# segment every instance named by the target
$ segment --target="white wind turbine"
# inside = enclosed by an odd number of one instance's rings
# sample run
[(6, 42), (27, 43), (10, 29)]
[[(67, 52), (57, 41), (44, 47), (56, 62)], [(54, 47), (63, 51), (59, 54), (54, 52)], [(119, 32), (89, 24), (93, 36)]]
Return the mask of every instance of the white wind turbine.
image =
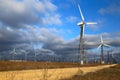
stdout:
[(17, 53), (16, 54), (16, 49), (14, 48), (12, 49), (14, 50), (9, 53), (12, 54), (12, 60), (15, 60), (15, 56)]
[(92, 24), (98, 24), (95, 22), (85, 22), (84, 17), (82, 13), (82, 11), (79, 4), (78, 5), (79, 11), (82, 19), (83, 20), (76, 25), (80, 26), (81, 30), (80, 35), (80, 48), (81, 60), (81, 64), (84, 64), (84, 56), (85, 58), (84, 49), (84, 25), (87, 24), (87, 25)]
[(25, 59), (27, 62), (28, 58), (28, 52), (25, 52)]
[(37, 60), (37, 53), (32, 41), (30, 43), (32, 49), (34, 53), (34, 62), (38, 61)]
[(100, 44), (98, 47), (99, 48), (101, 48), (101, 64), (104, 64), (104, 47), (112, 47), (108, 45), (103, 42), (103, 39), (101, 34), (100, 39), (101, 43)]
[(25, 51), (27, 50), (22, 50), (22, 51), (24, 54), (24, 61), (27, 61), (27, 56), (29, 52)]

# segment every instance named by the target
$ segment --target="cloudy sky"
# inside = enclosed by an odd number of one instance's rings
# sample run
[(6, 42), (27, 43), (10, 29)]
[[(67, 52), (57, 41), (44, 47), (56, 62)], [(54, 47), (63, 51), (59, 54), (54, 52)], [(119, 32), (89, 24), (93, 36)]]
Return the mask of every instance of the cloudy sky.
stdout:
[(85, 18), (85, 21), (91, 21), (99, 23), (96, 25), (85, 25), (85, 37), (86, 49), (89, 50), (95, 50), (100, 43), (100, 35), (102, 34), (105, 43), (110, 45), (115, 48), (119, 48), (120, 46), (120, 1), (118, 0), (0, 0), (0, 53), (7, 52), (9, 53), (13, 48), (20, 49), (28, 50), (29, 49), (33, 49), (30, 47), (34, 47), (34, 49), (39, 49), (43, 52), (47, 52), (51, 54), (61, 54), (66, 55), (64, 54), (69, 54), (74, 51), (78, 50), (79, 46), (79, 39), (80, 27), (77, 26), (77, 23), (81, 21), (81, 18), (78, 9), (77, 5), (80, 4), (83, 14)]

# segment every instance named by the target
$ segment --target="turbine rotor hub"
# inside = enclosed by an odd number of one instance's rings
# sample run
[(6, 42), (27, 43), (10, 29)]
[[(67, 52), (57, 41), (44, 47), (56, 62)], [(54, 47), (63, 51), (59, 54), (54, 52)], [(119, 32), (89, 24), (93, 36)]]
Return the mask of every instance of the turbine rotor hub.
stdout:
[(86, 23), (82, 21), (83, 22), (80, 22), (76, 25), (81, 26), (82, 26)]

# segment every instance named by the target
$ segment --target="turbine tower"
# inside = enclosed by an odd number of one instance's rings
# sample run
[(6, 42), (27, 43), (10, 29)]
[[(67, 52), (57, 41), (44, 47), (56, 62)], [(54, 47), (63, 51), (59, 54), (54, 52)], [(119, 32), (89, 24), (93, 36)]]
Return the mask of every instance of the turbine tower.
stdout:
[(107, 51), (108, 57), (108, 64), (110, 64), (110, 53), (111, 52)]
[(90, 25), (88, 24), (98, 24), (95, 22), (85, 22), (84, 17), (82, 13), (82, 11), (79, 4), (78, 3), (78, 7), (82, 21), (77, 24), (79, 27), (80, 25), (81, 30), (80, 35), (80, 46), (79, 44), (80, 49), (81, 59), (80, 63), (83, 64), (84, 64), (85, 53), (84, 52), (84, 25), (86, 24)]
[(104, 47), (110, 47), (110, 46), (104, 43), (103, 40), (102, 36), (101, 34), (100, 39), (101, 43), (100, 44), (98, 47), (99, 48), (101, 48), (101, 64), (104, 64)]
[(25, 54), (24, 54), (26, 62), (27, 62), (27, 61), (28, 55), (27, 57), (28, 53), (29, 52), (25, 52)]

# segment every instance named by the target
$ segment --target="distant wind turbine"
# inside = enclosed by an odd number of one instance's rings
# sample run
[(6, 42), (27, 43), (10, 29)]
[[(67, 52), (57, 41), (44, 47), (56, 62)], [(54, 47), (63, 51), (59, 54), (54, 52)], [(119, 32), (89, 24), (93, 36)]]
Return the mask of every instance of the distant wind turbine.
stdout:
[(108, 59), (108, 64), (112, 63), (110, 61), (110, 51), (107, 51)]
[(35, 48), (33, 43), (32, 42), (31, 40), (30, 45), (31, 43), (31, 47), (34, 53), (34, 62), (38, 61), (37, 60), (37, 52)]
[(26, 50), (22, 50), (22, 51), (24, 54), (24, 60), (27, 61), (27, 56), (28, 52)]
[(101, 34), (100, 39), (101, 43), (100, 44), (98, 47), (99, 48), (101, 48), (101, 64), (104, 64), (104, 47), (112, 47), (108, 45), (103, 42), (103, 39)]
[(98, 24), (95, 22), (85, 22), (84, 17), (82, 13), (82, 11), (79, 4), (78, 3), (78, 7), (80, 14), (80, 15), (82, 19), (83, 20), (76, 25), (80, 26), (81, 30), (80, 35), (80, 48), (81, 60), (81, 64), (84, 64), (84, 59), (85, 55), (84, 50), (84, 25), (87, 24), (87, 25), (92, 24)]
[(27, 57), (28, 52), (25, 52), (25, 59), (27, 62), (27, 58), (28, 56)]
[(12, 60), (15, 60), (15, 56), (17, 53), (16, 52), (16, 48), (14, 48), (12, 49), (14, 50), (9, 53), (12, 54)]
[(35, 47), (34, 49), (34, 60), (36, 63), (37, 59), (37, 53)]

